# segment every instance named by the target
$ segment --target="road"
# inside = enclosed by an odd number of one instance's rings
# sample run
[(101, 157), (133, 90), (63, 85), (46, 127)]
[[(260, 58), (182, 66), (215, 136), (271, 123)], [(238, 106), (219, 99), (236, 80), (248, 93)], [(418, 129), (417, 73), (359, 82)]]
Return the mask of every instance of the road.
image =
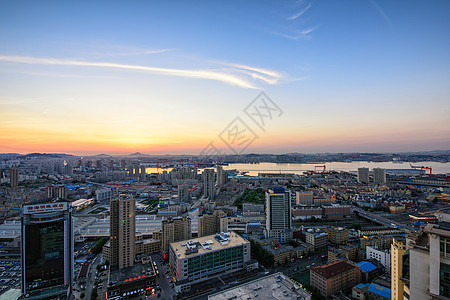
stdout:
[[(409, 226), (404, 225), (398, 222), (373, 214), (362, 209), (354, 206), (353, 205), (352, 210), (358, 212), (360, 216), (363, 216), (372, 221), (389, 227), (394, 228), (410, 229)], [(391, 225), (394, 224), (395, 226)]]
[[(283, 273), (287, 276), (292, 276), (295, 274), (305, 270), (308, 269), (324, 264), (327, 261), (322, 262), (321, 254), (313, 257), (301, 259), (297, 259), (284, 265), (282, 265), (278, 267), (278, 271), (284, 272)], [(325, 252), (324, 255), (326, 255)]]
[[(85, 295), (84, 299), (90, 299), (93, 287), (94, 287), (95, 278), (97, 270), (97, 265), (102, 263), (102, 254), (100, 254), (95, 257), (94, 257), (90, 263), (90, 265), (87, 277), (85, 279), (75, 280), (74, 289), (74, 291), (70, 299), (73, 300), (77, 300), (82, 298), (80, 296), (83, 291)], [(103, 282), (105, 282), (105, 278), (102, 278)], [(80, 287), (83, 286), (83, 289)]]
[[(155, 254), (151, 254), (152, 260), (156, 262), (158, 270), (159, 270), (159, 275), (157, 278), (159, 285), (161, 289), (161, 298), (168, 299), (173, 299), (173, 298), (176, 294), (174, 290), (170, 286), (170, 282), (168, 281), (173, 279), (167, 279), (167, 276), (171, 276), (172, 275), (170, 271), (169, 264), (169, 263), (163, 261), (162, 256), (162, 255), (158, 253), (153, 253)], [(169, 271), (167, 274), (165, 272)]]

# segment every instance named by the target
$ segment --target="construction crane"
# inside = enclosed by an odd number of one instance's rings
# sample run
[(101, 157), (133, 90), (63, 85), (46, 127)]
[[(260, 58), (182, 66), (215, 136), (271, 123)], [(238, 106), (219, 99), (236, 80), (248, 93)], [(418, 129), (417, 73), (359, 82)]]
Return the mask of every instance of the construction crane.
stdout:
[(317, 172), (317, 168), (322, 168), (322, 173), (325, 173), (326, 171), (326, 165), (319, 165), (321, 166), (317, 166), (313, 167), (316, 169), (313, 171)]
[(158, 163), (163, 162), (165, 162), (165, 165), (163, 166), (166, 166), (168, 162), (168, 159), (162, 158), (158, 158), (157, 161), (157, 168), (160, 168), (160, 164)]
[(410, 163), (411, 168), (415, 169), (419, 169), (425, 173), (426, 171), (424, 170), (428, 170), (429, 172), (429, 176), (432, 176), (432, 169), (431, 167), (419, 166), (414, 166)]

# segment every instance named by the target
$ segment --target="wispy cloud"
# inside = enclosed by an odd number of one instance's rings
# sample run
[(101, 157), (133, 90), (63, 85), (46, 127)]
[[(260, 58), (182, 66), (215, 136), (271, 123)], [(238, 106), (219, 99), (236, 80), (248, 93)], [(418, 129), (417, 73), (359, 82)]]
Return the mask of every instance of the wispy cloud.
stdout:
[(20, 56), (0, 56), (0, 61), (15, 63), (50, 65), (72, 66), (81, 67), (90, 67), (118, 69), (133, 71), (142, 71), (157, 74), (190, 78), (196, 78), (213, 80), (244, 88), (257, 89), (256, 85), (242, 77), (235, 75), (236, 72), (240, 72), (243, 70), (254, 71), (246, 74), (252, 78), (261, 80), (269, 84), (277, 84), (278, 80), (282, 76), (278, 73), (273, 71), (241, 65), (229, 64), (235, 68), (227, 72), (227, 71), (192, 69), (184, 69), (166, 68), (124, 64), (109, 62), (98, 62), (50, 58), (43, 58)]
[(305, 8), (291, 16), (286, 19), (289, 20), (294, 20), (300, 17), (307, 11), (311, 8), (312, 4), (310, 2)]
[(219, 62), (220, 63), (235, 68), (235, 71), (246, 74), (250, 76), (254, 79), (258, 79), (272, 85), (275, 85), (279, 83), (279, 80), (283, 78), (283, 76), (281, 73), (271, 70), (244, 65), (231, 63)]
[(309, 35), (319, 27), (316, 27), (318, 26), (314, 27), (296, 31), (292, 34), (275, 33), (275, 34), (285, 38), (293, 40), (310, 39), (311, 37), (311, 35)]
[(392, 26), (392, 22), (391, 21), (388, 17), (384, 11), (374, 0), (370, 0), (370, 2), (382, 17), (390, 26)]

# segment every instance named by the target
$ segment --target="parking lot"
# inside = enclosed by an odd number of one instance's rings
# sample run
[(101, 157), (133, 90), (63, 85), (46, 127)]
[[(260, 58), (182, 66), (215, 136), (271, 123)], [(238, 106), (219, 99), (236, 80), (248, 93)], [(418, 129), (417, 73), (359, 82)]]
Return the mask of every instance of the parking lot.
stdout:
[(21, 289), (21, 267), (20, 258), (9, 258), (2, 257), (4, 258), (0, 258), (0, 295), (11, 288)]

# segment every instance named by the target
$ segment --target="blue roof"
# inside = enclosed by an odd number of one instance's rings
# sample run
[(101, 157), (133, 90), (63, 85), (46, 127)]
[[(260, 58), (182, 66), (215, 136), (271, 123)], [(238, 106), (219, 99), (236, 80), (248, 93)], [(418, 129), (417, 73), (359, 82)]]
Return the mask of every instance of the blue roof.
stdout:
[(280, 194), (285, 192), (285, 189), (283, 188), (274, 188), (273, 191), (275, 194)]
[(388, 288), (372, 283), (371, 283), (369, 287), (369, 292), (371, 292), (381, 296), (387, 299), (391, 299), (391, 290)]
[(193, 212), (198, 209), (200, 208), (198, 207), (196, 207), (191, 210), (188, 212)]
[(356, 285), (356, 288), (363, 289), (366, 285), (367, 284), (359, 283), (360, 284)]
[(69, 190), (73, 190), (82, 187), (79, 185), (67, 185), (67, 187)]
[(374, 270), (378, 268), (372, 263), (367, 261), (363, 261), (357, 264), (360, 268), (362, 272), (369, 272)]

